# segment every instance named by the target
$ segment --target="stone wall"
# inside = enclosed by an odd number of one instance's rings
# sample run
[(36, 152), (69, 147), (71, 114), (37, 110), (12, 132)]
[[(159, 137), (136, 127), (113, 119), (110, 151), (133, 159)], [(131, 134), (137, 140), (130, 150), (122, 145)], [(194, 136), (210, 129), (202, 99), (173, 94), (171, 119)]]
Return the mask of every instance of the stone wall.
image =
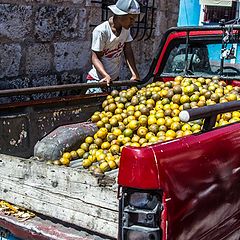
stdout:
[[(92, 25), (98, 25), (101, 21), (101, 4), (97, 3), (91, 3), (91, 0), (0, 0), (0, 89), (39, 86), (81, 82), (85, 81), (86, 72), (91, 68), (90, 55), (91, 33), (93, 29)], [(146, 74), (150, 63), (158, 45), (163, 32), (168, 28), (176, 25), (178, 14), (178, 0), (155, 0), (156, 9), (154, 17), (154, 24), (155, 30), (152, 36), (149, 40), (134, 41), (133, 45), (136, 57), (137, 64), (142, 77)], [(129, 73), (125, 66), (121, 78), (127, 78)]]

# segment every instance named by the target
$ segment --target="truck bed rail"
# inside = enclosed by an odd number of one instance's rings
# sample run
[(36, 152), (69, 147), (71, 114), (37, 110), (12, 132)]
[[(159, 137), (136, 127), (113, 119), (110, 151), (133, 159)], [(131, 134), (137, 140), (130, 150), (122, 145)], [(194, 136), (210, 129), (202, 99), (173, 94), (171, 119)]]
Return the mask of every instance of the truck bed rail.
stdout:
[[(5, 97), (23, 95), (27, 95), (39, 93), (55, 92), (59, 91), (74, 90), (80, 90), (85, 91), (90, 88), (102, 87), (104, 88), (108, 87), (106, 83), (102, 82), (97, 83), (95, 82), (93, 83), (86, 83), (68, 84), (49, 86), (44, 86), (27, 88), (13, 89), (9, 89), (1, 90), (0, 93), (0, 97)], [(135, 86), (140, 83), (137, 81), (124, 80), (126, 81), (116, 81), (112, 83), (111, 82), (111, 87), (128, 86)]]
[(218, 114), (235, 111), (240, 109), (240, 100), (236, 101), (233, 101), (224, 103), (220, 103), (213, 105), (203, 107), (199, 108), (195, 108), (187, 110), (181, 111), (179, 115), (181, 121), (186, 122), (192, 121), (198, 119), (205, 118), (203, 129), (204, 132), (211, 130), (215, 125), (216, 119)]

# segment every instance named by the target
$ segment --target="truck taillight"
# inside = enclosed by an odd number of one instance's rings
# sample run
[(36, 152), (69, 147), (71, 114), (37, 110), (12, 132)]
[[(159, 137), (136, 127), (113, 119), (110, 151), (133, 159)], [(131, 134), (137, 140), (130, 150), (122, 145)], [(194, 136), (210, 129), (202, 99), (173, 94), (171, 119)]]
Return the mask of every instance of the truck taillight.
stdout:
[(157, 240), (161, 239), (159, 233), (156, 231), (152, 230), (152, 232), (147, 230), (145, 231), (147, 232), (140, 231), (137, 229), (135, 230), (127, 230), (125, 234), (125, 238), (123, 239), (134, 240)]
[(150, 193), (142, 192), (134, 192), (129, 195), (129, 204), (131, 207), (135, 207), (137, 208), (153, 210), (157, 206), (158, 202), (158, 200), (157, 195), (154, 195)]
[(162, 200), (162, 193), (159, 191), (148, 191), (140, 190), (136, 189), (122, 188), (120, 203), (119, 220), (119, 240), (161, 240), (162, 238), (161, 222)]

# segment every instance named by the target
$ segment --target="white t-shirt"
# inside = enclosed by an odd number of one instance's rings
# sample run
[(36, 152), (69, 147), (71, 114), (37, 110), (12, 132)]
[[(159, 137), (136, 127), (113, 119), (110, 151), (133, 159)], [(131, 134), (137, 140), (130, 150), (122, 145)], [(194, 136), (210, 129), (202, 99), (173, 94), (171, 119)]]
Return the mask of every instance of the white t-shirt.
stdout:
[[(98, 52), (103, 51), (104, 55), (102, 56), (101, 61), (106, 71), (111, 77), (112, 80), (115, 80), (119, 75), (121, 64), (121, 54), (123, 50), (124, 44), (125, 42), (129, 42), (133, 40), (133, 39), (130, 33), (130, 31), (131, 30), (122, 28), (120, 35), (117, 37), (112, 31), (110, 25), (108, 21), (106, 21), (94, 28), (92, 35), (92, 45), (91, 49)], [(92, 68), (89, 72), (89, 75), (93, 78), (97, 80), (101, 80), (103, 77), (97, 71), (96, 69), (93, 65)]]

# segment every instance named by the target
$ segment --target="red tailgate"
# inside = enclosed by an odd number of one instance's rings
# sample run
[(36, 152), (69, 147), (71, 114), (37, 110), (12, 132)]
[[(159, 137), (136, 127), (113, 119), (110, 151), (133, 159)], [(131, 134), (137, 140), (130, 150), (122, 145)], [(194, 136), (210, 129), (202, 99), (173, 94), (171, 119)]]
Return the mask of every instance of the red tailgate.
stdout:
[(119, 175), (119, 185), (124, 186), (142, 189), (162, 189), (164, 192), (164, 211), (162, 215), (163, 226), (167, 225), (167, 231), (163, 229), (165, 239), (176, 239), (180, 240), (193, 239), (221, 239), (222, 236), (231, 230), (240, 226), (240, 156), (240, 122), (229, 126), (213, 130), (209, 132), (185, 137), (143, 148), (133, 148), (125, 147), (122, 153)]

